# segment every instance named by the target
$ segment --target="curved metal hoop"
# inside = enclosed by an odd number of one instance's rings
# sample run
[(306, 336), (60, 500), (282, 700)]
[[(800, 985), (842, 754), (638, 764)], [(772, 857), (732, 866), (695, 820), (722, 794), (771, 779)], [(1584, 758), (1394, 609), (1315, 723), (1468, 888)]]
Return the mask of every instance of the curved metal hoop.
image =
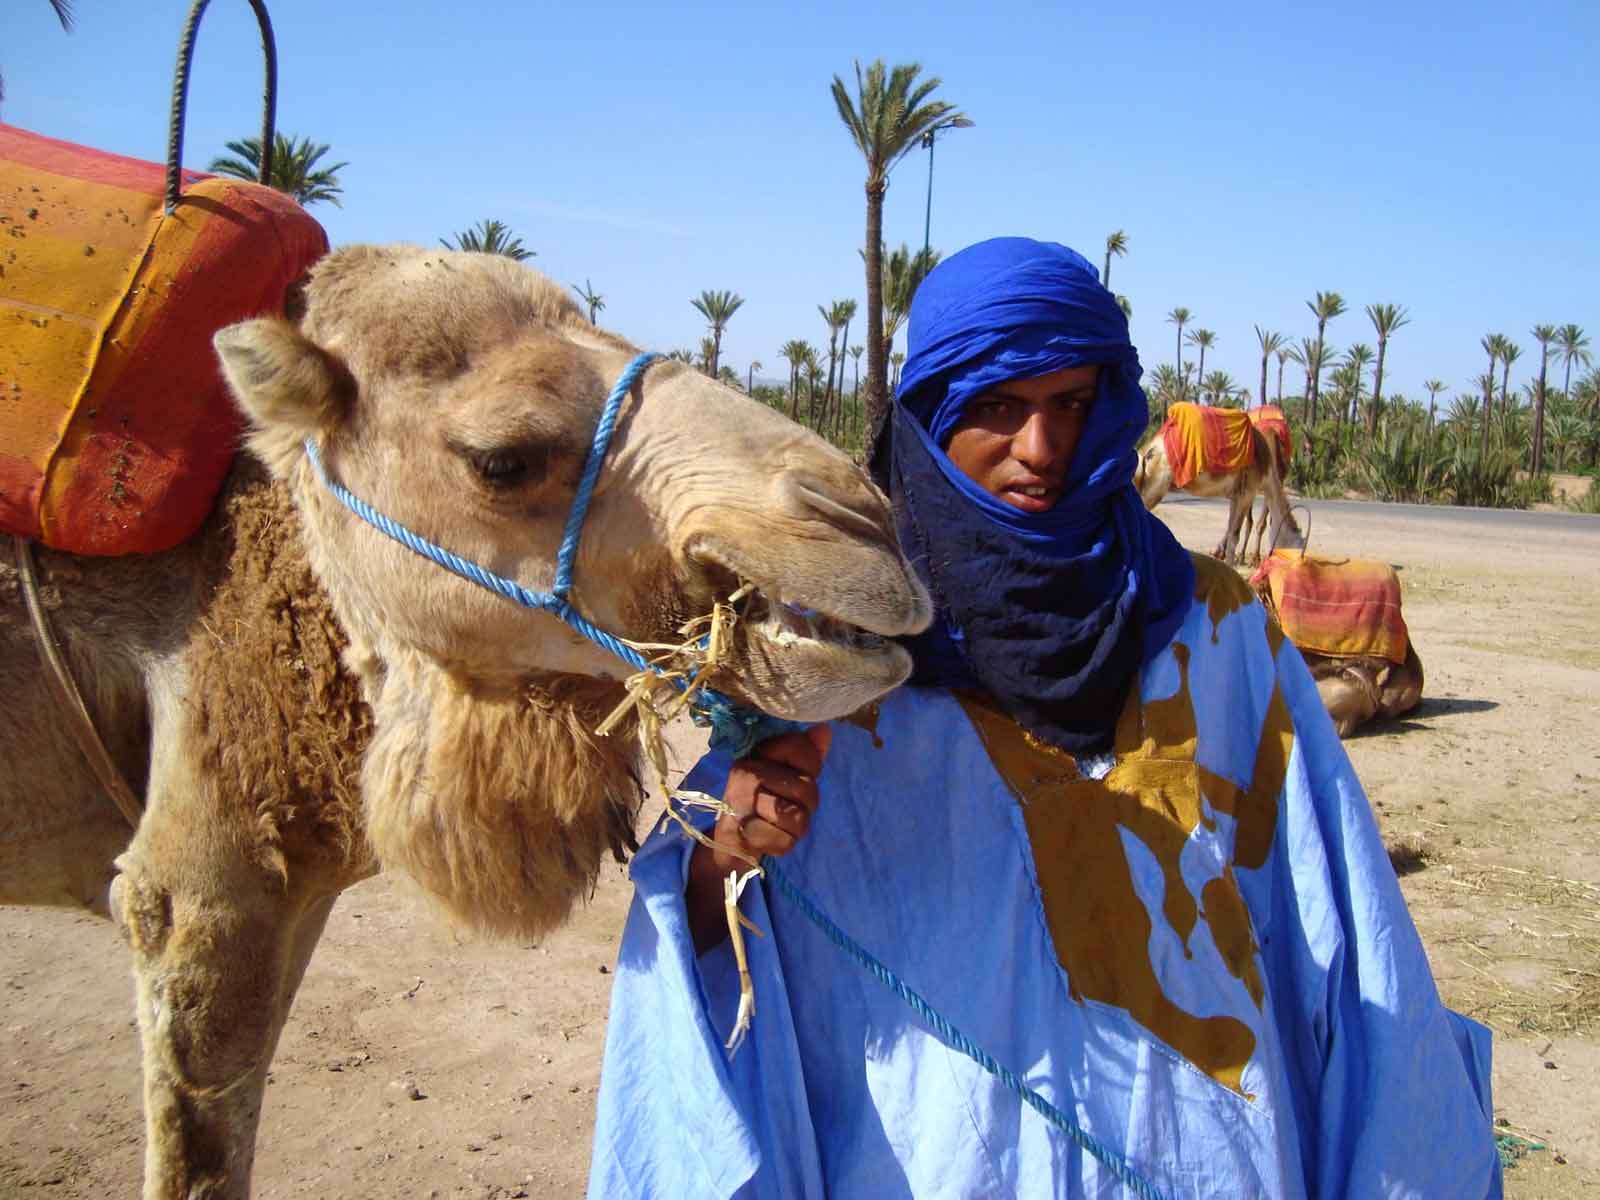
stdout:
[[(181, 161), (188, 83), (199, 22), (210, 0), (194, 0), (181, 39), (175, 71), (169, 131), (165, 196), (165, 211), (171, 213), (179, 203), (181, 192)], [(260, 27), (265, 63), (265, 77), (259, 178), (262, 183), (270, 182), (274, 147), (277, 80), (277, 61), (275, 40), (269, 16), (262, 0), (248, 0)]]

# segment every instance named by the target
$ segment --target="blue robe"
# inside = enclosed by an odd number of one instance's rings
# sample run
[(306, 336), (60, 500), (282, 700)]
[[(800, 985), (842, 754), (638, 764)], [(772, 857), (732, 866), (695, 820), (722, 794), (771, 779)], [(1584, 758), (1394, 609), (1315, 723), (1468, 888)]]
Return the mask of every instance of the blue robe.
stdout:
[[(837, 722), (810, 833), (780, 867), (824, 912), (954, 1024), (1170, 1200), (1194, 1197), (1498, 1197), (1502, 1191), (1489, 1094), (1489, 1031), (1443, 1007), (1369, 807), (1299, 654), (1273, 629), (1236, 576), (1201, 562), (1194, 603), (1169, 646), (1146, 663), (1117, 729), (1115, 760), (1095, 768), (1034, 741), (980, 696), (906, 687), (883, 700), (872, 728)], [(617, 960), (589, 1186), (591, 1197), (746, 1198), (1120, 1197), (1131, 1194), (1097, 1162), (971, 1060), (939, 1043), (900, 998), (842, 953), (771, 883), (747, 889), (742, 909), (766, 936), (746, 936), (758, 1005), (750, 1037), (731, 1059), (722, 1047), (737, 1006), (738, 983), (728, 943), (695, 956), (682, 897), (691, 842), (670, 824), (650, 837), (631, 867), (637, 893)], [(685, 785), (717, 793), (729, 764), (713, 755)]]

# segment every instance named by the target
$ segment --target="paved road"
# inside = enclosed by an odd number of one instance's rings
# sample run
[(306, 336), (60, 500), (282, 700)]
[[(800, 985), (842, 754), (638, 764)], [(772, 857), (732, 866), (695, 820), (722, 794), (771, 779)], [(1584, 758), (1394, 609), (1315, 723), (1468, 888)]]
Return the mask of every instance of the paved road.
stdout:
[[(1443, 505), (1417, 505), (1354, 500), (1308, 499), (1295, 497), (1291, 503), (1311, 509), (1314, 528), (1320, 515), (1342, 520), (1363, 518), (1401, 521), (1420, 525), (1437, 522), (1459, 531), (1462, 527), (1482, 529), (1500, 537), (1520, 532), (1559, 536), (1575, 549), (1591, 547), (1600, 554), (1600, 519), (1592, 515), (1558, 511), (1474, 508)], [(1186, 507), (1211, 506), (1222, 512), (1226, 506), (1226, 500), (1194, 497), (1181, 493), (1172, 493), (1161, 503)]]

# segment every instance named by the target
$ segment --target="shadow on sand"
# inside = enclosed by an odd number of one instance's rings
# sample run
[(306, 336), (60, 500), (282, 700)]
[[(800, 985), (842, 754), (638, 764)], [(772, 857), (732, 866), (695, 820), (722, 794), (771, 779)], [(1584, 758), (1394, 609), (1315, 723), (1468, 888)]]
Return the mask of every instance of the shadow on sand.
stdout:
[(1371, 722), (1346, 737), (1346, 741), (1372, 736), (1432, 728), (1431, 719), (1494, 710), (1500, 706), (1497, 701), (1454, 697), (1424, 697), (1416, 707), (1395, 720)]

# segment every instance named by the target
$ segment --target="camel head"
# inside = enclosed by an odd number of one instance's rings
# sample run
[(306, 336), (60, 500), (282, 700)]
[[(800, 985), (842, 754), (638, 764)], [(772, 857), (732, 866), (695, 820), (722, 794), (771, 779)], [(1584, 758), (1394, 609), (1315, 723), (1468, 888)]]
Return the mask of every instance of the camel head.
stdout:
[(1167, 460), (1163, 437), (1158, 432), (1138, 453), (1133, 478), (1133, 485), (1139, 493), (1147, 509), (1153, 509), (1165, 496), (1171, 485), (1171, 467)]
[[(523, 609), (427, 561), (365, 524), (329, 493), (310, 467), (303, 442), (314, 440), (330, 475), (375, 509), (457, 555), (539, 592), (551, 588), (560, 540), (604, 399), (636, 350), (588, 323), (564, 291), (531, 269), (500, 256), (395, 246), (351, 246), (324, 258), (306, 282), (298, 323), (264, 318), (225, 328), (215, 339), (226, 377), (252, 422), (251, 447), (295, 493), (314, 563), (352, 637), (353, 659), (419, 653), (470, 689), (494, 692), (550, 672), (620, 681), (633, 668), (579, 637), (552, 615)], [(680, 642), (679, 626), (747, 582), (753, 585), (730, 657), (712, 685), (767, 712), (803, 721), (844, 715), (904, 680), (910, 657), (889, 639), (927, 626), (931, 602), (897, 547), (885, 499), (844, 455), (781, 415), (679, 363), (657, 363), (626, 400), (584, 525), (571, 596), (577, 610), (602, 629), (637, 642)]]

